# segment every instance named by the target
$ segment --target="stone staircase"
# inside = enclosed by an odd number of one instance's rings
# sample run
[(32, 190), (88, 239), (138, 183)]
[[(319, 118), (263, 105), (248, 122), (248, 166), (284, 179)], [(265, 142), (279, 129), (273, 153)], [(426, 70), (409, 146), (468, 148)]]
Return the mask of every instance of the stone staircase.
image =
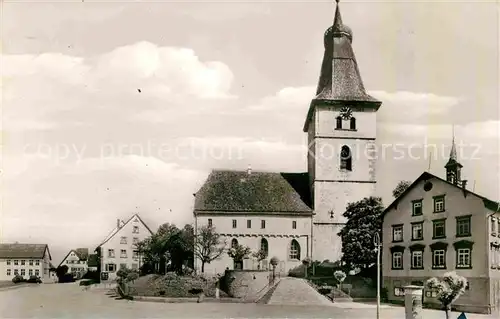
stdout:
[(299, 278), (286, 277), (281, 279), (281, 280), (274, 289), (266, 304), (273, 305), (296, 305), (319, 306), (333, 306), (333, 303), (326, 297), (317, 292), (306, 280)]

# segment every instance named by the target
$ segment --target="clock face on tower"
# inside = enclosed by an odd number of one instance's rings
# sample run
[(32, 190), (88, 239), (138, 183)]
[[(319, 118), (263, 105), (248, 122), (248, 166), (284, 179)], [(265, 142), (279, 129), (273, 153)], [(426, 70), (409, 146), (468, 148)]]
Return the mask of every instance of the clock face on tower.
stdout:
[(345, 120), (349, 120), (352, 116), (352, 110), (348, 107), (342, 107), (340, 111), (340, 116)]

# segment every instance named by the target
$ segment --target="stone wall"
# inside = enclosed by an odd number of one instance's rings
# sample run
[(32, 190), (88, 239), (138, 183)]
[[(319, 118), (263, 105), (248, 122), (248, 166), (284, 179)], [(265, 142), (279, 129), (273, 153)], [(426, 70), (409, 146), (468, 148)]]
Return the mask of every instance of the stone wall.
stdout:
[(221, 281), (221, 289), (231, 297), (244, 299), (248, 301), (255, 301), (262, 289), (269, 285), (269, 282), (272, 277), (272, 271), (239, 270), (227, 270)]

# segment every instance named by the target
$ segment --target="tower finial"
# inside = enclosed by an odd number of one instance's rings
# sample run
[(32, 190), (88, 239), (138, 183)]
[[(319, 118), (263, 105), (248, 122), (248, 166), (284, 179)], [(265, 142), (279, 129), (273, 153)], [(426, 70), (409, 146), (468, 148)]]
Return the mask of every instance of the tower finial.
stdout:
[(456, 161), (458, 160), (456, 147), (455, 142), (454, 125), (453, 123), (452, 128), (452, 144), (450, 152), (450, 156), (449, 160), (453, 160)]

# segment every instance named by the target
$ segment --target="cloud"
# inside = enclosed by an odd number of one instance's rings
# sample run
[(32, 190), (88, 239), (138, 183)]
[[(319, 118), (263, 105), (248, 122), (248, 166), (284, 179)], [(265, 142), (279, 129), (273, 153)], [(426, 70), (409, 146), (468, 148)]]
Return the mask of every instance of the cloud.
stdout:
[(404, 91), (391, 92), (379, 91), (370, 91), (371, 95), (383, 102), (378, 114), (378, 120), (383, 123), (386, 122), (412, 123), (427, 122), (435, 120), (436, 116), (448, 113), (461, 102), (461, 98), (446, 96), (441, 96), (430, 93), (419, 93)]
[(3, 104), (4, 130), (45, 130), (64, 123), (82, 122), (95, 123), (103, 118), (132, 118), (142, 112), (149, 114), (156, 112), (161, 113), (173, 108), (193, 108), (198, 109), (222, 103), (219, 101), (236, 98), (230, 91), (234, 75), (228, 66), (218, 61), (201, 61), (194, 51), (186, 48), (168, 47), (161, 47), (148, 42), (139, 42), (134, 44), (117, 48), (110, 52), (91, 58), (69, 56), (59, 53), (46, 53), (38, 55), (2, 55), (1, 59), (3, 83)]

